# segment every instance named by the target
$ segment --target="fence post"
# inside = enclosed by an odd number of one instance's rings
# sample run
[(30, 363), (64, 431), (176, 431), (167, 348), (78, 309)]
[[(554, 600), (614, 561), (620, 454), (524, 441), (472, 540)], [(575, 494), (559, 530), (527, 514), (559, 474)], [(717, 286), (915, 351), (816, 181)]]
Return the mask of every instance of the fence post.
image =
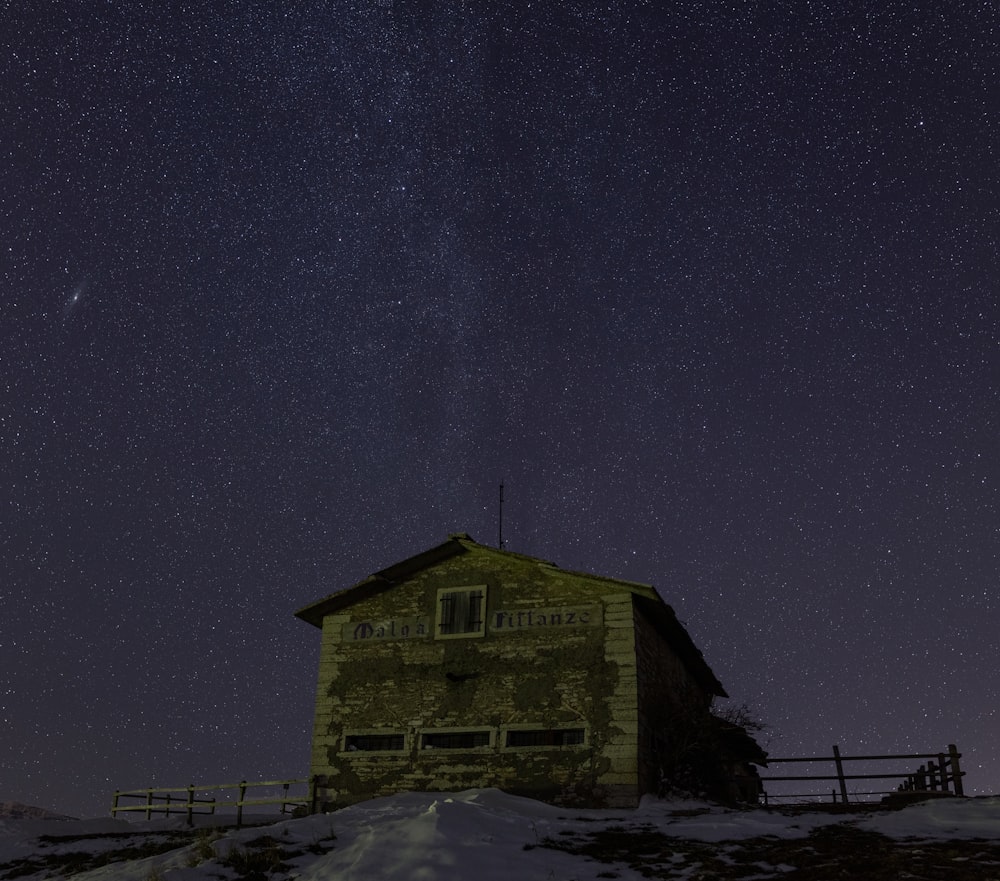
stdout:
[(115, 790), (113, 798), (113, 804), (111, 812), (113, 819), (116, 815), (119, 803), (119, 796), (120, 792), (119, 790)]
[(838, 779), (842, 800), (844, 804), (848, 804), (848, 798), (846, 786), (846, 782), (844, 776), (843, 765), (838, 745), (833, 745), (833, 753), (837, 771)]
[(955, 795), (960, 797), (964, 796), (964, 789), (962, 779), (962, 774), (959, 763), (960, 756), (954, 743), (948, 745), (951, 773), (953, 781)]
[(194, 794), (195, 788), (194, 784), (189, 784), (188, 790), (187, 811), (187, 825), (191, 828), (193, 825), (193, 812)]
[(153, 797), (153, 793), (152, 788), (147, 790), (147, 800), (146, 819), (151, 820)]
[(949, 777), (947, 769), (947, 764), (943, 753), (938, 753), (938, 765), (940, 776), (941, 791), (948, 793), (949, 789)]
[(244, 780), (239, 783), (239, 798), (237, 806), (237, 828), (241, 828), (242, 824), (243, 808), (243, 804), (247, 787), (247, 782)]

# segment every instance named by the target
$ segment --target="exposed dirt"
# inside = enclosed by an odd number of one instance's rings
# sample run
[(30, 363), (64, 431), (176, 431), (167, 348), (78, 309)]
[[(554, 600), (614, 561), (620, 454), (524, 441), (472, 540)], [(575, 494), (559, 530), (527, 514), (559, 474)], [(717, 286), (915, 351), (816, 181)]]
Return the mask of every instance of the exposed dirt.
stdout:
[(937, 842), (898, 841), (870, 831), (859, 829), (850, 822), (819, 827), (803, 839), (765, 837), (716, 843), (708, 843), (666, 836), (652, 827), (636, 829), (610, 828), (585, 834), (571, 833), (542, 840), (538, 846), (581, 855), (610, 866), (602, 878), (619, 877), (613, 866), (624, 864), (649, 878), (700, 881), (711, 879), (784, 879), (788, 881), (840, 881), (851, 878), (867, 881), (898, 881), (905, 878), (926, 881), (1000, 881), (1000, 844), (994, 841), (956, 840)]

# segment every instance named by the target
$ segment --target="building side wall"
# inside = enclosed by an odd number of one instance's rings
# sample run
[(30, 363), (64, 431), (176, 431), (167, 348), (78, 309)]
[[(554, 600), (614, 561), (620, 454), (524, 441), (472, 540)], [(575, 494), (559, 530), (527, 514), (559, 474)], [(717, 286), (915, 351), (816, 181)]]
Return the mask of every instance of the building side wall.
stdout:
[(639, 610), (635, 608), (633, 620), (637, 663), (638, 708), (637, 757), (639, 787), (642, 792), (657, 792), (663, 779), (672, 775), (676, 765), (697, 738), (700, 724), (711, 702), (711, 696), (701, 688), (683, 663), (652, 624)]
[[(320, 800), (330, 807), (402, 791), (442, 791), (491, 786), (557, 803), (618, 806), (637, 804), (636, 707), (636, 667), (631, 615), (631, 593), (608, 594), (609, 584), (504, 555), (475, 551), (446, 561), (385, 592), (324, 620), (311, 769), (317, 779)], [(439, 591), (481, 585), (486, 588), (486, 628), (483, 636), (435, 639), (434, 618)], [(523, 729), (584, 731), (584, 744), (513, 747), (507, 744), (508, 731)], [(427, 748), (425, 734), (473, 732), (488, 742), (468, 748)], [(402, 747), (381, 751), (351, 748), (352, 738), (370, 735), (403, 735)]]

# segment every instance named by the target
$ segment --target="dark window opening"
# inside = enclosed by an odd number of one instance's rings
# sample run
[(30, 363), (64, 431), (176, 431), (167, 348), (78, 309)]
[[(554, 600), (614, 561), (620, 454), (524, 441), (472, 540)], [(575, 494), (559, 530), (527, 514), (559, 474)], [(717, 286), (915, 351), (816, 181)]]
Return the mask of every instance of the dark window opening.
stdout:
[(471, 591), (453, 591), (440, 594), (440, 634), (446, 634), (476, 633), (482, 631), (482, 620), (484, 593), (481, 589)]
[(431, 733), (423, 734), (422, 743), (423, 749), (471, 749), (481, 747), (488, 747), (490, 743), (490, 733), (486, 731), (470, 731), (468, 732)]
[(512, 730), (507, 732), (507, 747), (547, 746), (556, 747), (584, 744), (585, 740), (585, 729), (550, 729)]
[(370, 734), (368, 735), (348, 735), (345, 739), (345, 747), (347, 751), (402, 751), (405, 746), (405, 738), (403, 734)]

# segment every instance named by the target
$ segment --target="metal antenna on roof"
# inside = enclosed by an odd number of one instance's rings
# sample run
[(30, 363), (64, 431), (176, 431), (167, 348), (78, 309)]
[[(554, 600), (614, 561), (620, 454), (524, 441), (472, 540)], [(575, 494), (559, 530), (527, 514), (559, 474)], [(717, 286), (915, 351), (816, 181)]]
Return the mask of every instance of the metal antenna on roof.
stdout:
[(503, 539), (503, 514), (504, 492), (504, 486), (502, 478), (499, 485), (499, 501), (498, 524), (498, 549), (503, 549), (504, 542)]

